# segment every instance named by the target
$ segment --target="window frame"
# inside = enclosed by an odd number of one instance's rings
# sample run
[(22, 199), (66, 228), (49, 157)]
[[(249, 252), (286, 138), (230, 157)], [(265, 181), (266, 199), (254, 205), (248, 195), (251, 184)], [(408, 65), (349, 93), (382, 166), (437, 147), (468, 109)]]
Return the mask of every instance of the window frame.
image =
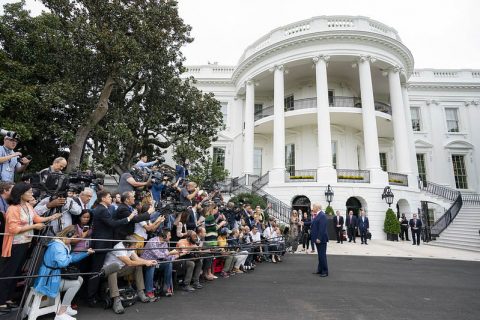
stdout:
[[(459, 108), (458, 107), (450, 106), (446, 106), (444, 109), (445, 119), (446, 129), (449, 134), (453, 133), (453, 134), (461, 132), (461, 125)], [(447, 115), (449, 110), (455, 110), (456, 120), (449, 120)], [(456, 127), (457, 125), (456, 131), (451, 131), (449, 128), (449, 122), (453, 122), (451, 121), (456, 121)]]
[[(466, 158), (469, 155), (461, 152), (452, 152), (450, 155), (451, 163), (452, 167), (453, 180), (455, 188), (461, 190), (468, 190), (469, 188), (469, 179), (468, 168)], [(463, 161), (462, 160), (463, 164), (464, 175), (458, 176), (460, 177), (464, 177), (464, 184), (465, 188), (461, 188), (460, 182), (457, 183), (457, 176), (456, 174), (454, 157), (461, 157)]]
[(218, 156), (218, 152), (216, 155), (215, 149), (218, 149), (223, 150), (223, 168), (225, 171), (226, 161), (227, 147), (222, 145), (214, 145), (216, 146), (212, 146), (212, 162), (218, 164), (218, 157), (216, 160), (216, 156)]
[[(416, 132), (422, 132), (423, 128), (422, 119), (421, 108), (416, 106), (412, 106), (411, 108), (410, 106), (411, 122), (411, 126), (413, 131)], [(418, 116), (418, 119), (414, 119), (413, 116), (413, 111), (415, 110)], [(418, 126), (418, 130), (415, 130), (414, 120), (416, 120), (418, 121), (417, 126)]]

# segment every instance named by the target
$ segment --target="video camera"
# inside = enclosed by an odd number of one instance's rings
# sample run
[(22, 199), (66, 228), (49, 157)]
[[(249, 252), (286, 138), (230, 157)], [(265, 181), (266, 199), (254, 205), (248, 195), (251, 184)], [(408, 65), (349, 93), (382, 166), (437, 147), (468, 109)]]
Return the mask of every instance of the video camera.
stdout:
[(61, 172), (49, 172), (45, 177), (43, 182), (40, 174), (35, 174), (30, 177), (32, 187), (40, 192), (42, 198), (48, 196), (49, 196), (53, 199), (61, 197), (66, 198), (69, 190), (73, 189), (80, 192), (87, 187), (92, 186), (97, 186), (104, 183), (104, 179), (103, 175), (92, 173), (88, 171), (83, 172), (81, 171), (76, 171), (69, 174), (65, 174)]

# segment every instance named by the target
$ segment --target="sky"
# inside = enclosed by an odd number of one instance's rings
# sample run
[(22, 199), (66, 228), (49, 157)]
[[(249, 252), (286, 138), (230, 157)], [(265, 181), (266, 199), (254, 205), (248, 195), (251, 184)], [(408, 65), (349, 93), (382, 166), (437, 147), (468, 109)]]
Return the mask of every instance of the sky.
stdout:
[[(186, 65), (206, 64), (210, 62), (217, 62), (222, 65), (236, 65), (246, 47), (275, 28), (297, 21), (323, 15), (357, 15), (370, 17), (396, 29), (405, 45), (411, 50), (415, 60), (415, 68), (460, 69), (480, 69), (480, 19), (477, 14), (480, 10), (480, 0), (396, 0), (335, 0), (331, 1), (319, 0), (179, 0), (179, 13), (186, 23), (192, 26), (192, 35), (195, 39), (193, 43), (187, 45), (182, 51), (186, 58)], [(40, 13), (42, 7), (39, 0), (27, 0), (27, 7), (35, 14)], [(0, 0), (0, 3), (11, 2), (16, 0)]]

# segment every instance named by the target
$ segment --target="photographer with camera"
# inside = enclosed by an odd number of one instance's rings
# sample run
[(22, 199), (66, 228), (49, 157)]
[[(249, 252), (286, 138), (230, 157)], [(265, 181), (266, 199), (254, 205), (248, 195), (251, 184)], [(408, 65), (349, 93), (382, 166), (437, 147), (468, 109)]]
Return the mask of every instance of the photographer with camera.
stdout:
[(5, 181), (14, 182), (14, 176), (15, 172), (24, 172), (26, 168), (31, 161), (31, 156), (22, 157), (22, 152), (13, 152), (18, 143), (19, 138), (16, 132), (8, 131), (5, 135), (4, 139), (4, 143), (2, 147), (0, 147), (0, 169), (1, 181)]
[(64, 195), (55, 196), (43, 198), (35, 207), (35, 211), (41, 216), (47, 217), (57, 212), (61, 213), (61, 217), (58, 219), (52, 221), (51, 226), (52, 227), (49, 231), (49, 234), (52, 235), (73, 224), (73, 216), (79, 216), (82, 210), (82, 208), (75, 202), (73, 198), (67, 197)]
[(135, 167), (137, 167), (141, 169), (145, 168), (149, 168), (153, 166), (158, 163), (159, 163), (159, 159), (155, 159), (154, 161), (148, 162), (148, 158), (146, 154), (141, 154), (139, 160), (135, 165)]
[(38, 173), (40, 177), (40, 182), (45, 183), (47, 179), (49, 174), (55, 173), (60, 174), (67, 166), (67, 160), (62, 157), (58, 157), (53, 161), (52, 165), (42, 170)]
[(130, 191), (135, 191), (135, 189), (140, 188), (151, 185), (151, 180), (149, 179), (146, 181), (137, 181), (138, 177), (136, 180), (132, 174), (133, 171), (135, 173), (137, 169), (133, 168), (130, 172), (126, 172), (122, 174), (120, 178), (118, 190), (121, 195), (125, 192)]
[(180, 202), (185, 205), (185, 206), (190, 207), (192, 206), (192, 202), (198, 194), (199, 192), (199, 188), (198, 188), (196, 183), (192, 181), (191, 181), (187, 183), (186, 187), (180, 188)]

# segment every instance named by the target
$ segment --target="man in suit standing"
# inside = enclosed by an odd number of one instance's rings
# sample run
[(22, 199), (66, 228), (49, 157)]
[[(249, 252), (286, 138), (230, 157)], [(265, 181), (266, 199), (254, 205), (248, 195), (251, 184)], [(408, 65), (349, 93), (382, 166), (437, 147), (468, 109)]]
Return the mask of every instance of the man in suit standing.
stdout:
[(346, 224), (349, 241), (350, 242), (353, 240), (354, 243), (356, 243), (355, 239), (356, 235), (357, 221), (357, 217), (353, 215), (353, 211), (351, 209), (349, 212), (349, 215), (346, 220)]
[(368, 217), (365, 216), (365, 213), (363, 209), (361, 209), (360, 212), (361, 216), (358, 221), (358, 227), (360, 232), (361, 240), (361, 244), (363, 244), (367, 245), (367, 234), (369, 227), (369, 222)]
[(344, 219), (342, 215), (341, 217), (340, 211), (336, 210), (336, 215), (333, 219), (334, 225), (335, 226), (337, 243), (342, 243), (343, 245), (343, 231)]
[[(119, 220), (115, 220), (108, 208), (111, 204), (112, 200), (111, 194), (106, 191), (99, 191), (97, 194), (98, 204), (94, 210), (93, 214), (92, 235), (92, 239), (114, 239), (114, 235), (115, 229), (130, 222), (134, 218), (136, 213), (132, 212), (129, 216)], [(95, 277), (88, 280), (88, 304), (91, 306), (95, 305), (96, 301), (96, 296), (100, 282), (101, 277)], [(106, 251), (99, 250), (97, 254), (92, 257), (91, 272), (99, 272), (103, 266), (106, 255)], [(112, 249), (116, 243), (112, 241), (97, 241), (93, 243), (92, 248), (99, 249)]]
[(417, 218), (417, 214), (414, 213), (413, 216), (412, 220), (411, 218), (409, 224), (411, 228), (412, 237), (413, 241), (413, 245), (420, 245), (420, 236), (422, 225), (422, 224), (421, 220)]
[(328, 221), (326, 216), (322, 209), (321, 205), (315, 202), (312, 206), (312, 212), (315, 213), (315, 217), (312, 221), (311, 230), (311, 236), (314, 240), (317, 248), (318, 260), (318, 265), (316, 274), (318, 274), (322, 277), (328, 277), (328, 268), (326, 252), (327, 248), (328, 238), (328, 234), (327, 229)]

